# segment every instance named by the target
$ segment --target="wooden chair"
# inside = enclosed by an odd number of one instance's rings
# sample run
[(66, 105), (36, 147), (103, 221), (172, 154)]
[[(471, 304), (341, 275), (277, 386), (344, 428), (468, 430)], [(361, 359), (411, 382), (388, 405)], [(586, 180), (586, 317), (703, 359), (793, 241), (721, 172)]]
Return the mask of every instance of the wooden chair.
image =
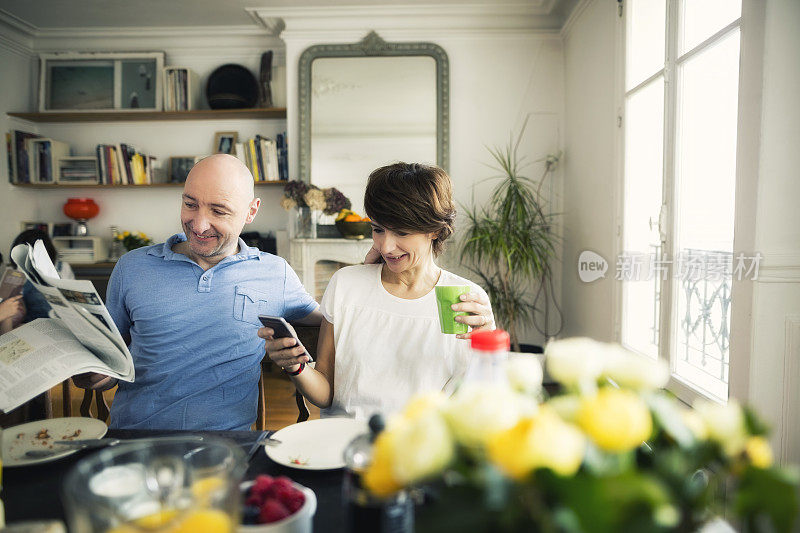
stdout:
[[(265, 357), (261, 364), (261, 376), (259, 382), (258, 404), (257, 411), (256, 430), (261, 431), (266, 430), (266, 407), (265, 403), (266, 391), (266, 374), (269, 374), (272, 370), (273, 365), (269, 359)], [(293, 325), (303, 346), (313, 355), (317, 353), (317, 346), (319, 334), (319, 326), (307, 326)], [(298, 410), (298, 415), (297, 422), (303, 422), (309, 419), (310, 413), (305, 399), (300, 392), (295, 389), (294, 397)]]

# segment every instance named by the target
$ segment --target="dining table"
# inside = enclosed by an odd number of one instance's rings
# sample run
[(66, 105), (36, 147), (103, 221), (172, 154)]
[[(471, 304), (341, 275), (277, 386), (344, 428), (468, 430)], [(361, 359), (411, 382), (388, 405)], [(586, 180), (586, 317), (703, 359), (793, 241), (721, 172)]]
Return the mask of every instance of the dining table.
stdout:
[[(62, 484), (66, 475), (76, 463), (97, 450), (82, 450), (73, 454), (41, 464), (3, 468), (2, 483), (2, 498), (5, 508), (7, 523), (30, 520), (60, 520), (66, 523), (62, 492)], [(344, 469), (320, 470), (305, 470), (286, 467), (271, 460), (261, 449), (249, 462), (243, 480), (250, 480), (261, 474), (276, 476), (287, 476), (296, 482), (313, 490), (317, 499), (317, 508), (313, 520), (315, 533), (345, 531), (345, 509), (342, 491), (344, 476)], [(247, 452), (261, 435), (261, 431), (214, 431), (130, 430), (110, 429), (105, 437), (124, 439), (133, 439), (169, 436), (192, 435), (215, 436), (231, 440)]]

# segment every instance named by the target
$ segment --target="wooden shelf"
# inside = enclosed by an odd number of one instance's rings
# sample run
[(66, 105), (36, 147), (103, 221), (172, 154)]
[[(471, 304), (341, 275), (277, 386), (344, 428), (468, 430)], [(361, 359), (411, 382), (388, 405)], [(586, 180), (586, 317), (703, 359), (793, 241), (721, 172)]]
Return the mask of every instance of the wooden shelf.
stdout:
[(251, 108), (245, 109), (212, 110), (208, 109), (187, 111), (140, 111), (77, 112), (14, 113), (10, 112), (6, 115), (34, 122), (49, 123), (102, 122), (139, 121), (157, 121), (249, 119), (277, 119), (286, 118), (286, 108)]
[[(111, 185), (89, 184), (61, 184), (39, 183), (12, 183), (17, 187), (43, 189), (65, 189), (80, 188), (103, 189), (136, 189), (159, 188), (170, 188), (183, 187), (184, 183), (163, 183), (139, 185)], [(256, 186), (283, 186), (288, 182), (284, 181), (260, 181), (253, 184)]]

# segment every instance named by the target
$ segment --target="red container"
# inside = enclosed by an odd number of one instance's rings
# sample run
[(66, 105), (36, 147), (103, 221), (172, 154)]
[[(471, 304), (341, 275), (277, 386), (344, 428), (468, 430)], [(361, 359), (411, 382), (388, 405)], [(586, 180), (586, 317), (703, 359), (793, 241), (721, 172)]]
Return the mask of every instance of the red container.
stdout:
[(69, 217), (76, 220), (87, 220), (96, 216), (99, 212), (99, 206), (90, 198), (69, 198), (63, 207), (64, 214)]

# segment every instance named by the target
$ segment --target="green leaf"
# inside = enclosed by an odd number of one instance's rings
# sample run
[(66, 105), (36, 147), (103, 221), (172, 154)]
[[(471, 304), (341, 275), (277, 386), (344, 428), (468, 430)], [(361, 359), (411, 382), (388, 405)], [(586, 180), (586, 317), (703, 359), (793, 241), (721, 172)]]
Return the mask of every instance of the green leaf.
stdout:
[(746, 470), (743, 475), (734, 502), (734, 509), (738, 516), (742, 518), (744, 531), (765, 531), (790, 532), (797, 516), (798, 508), (798, 476), (796, 471), (782, 470), (776, 468), (762, 469), (750, 466)]

